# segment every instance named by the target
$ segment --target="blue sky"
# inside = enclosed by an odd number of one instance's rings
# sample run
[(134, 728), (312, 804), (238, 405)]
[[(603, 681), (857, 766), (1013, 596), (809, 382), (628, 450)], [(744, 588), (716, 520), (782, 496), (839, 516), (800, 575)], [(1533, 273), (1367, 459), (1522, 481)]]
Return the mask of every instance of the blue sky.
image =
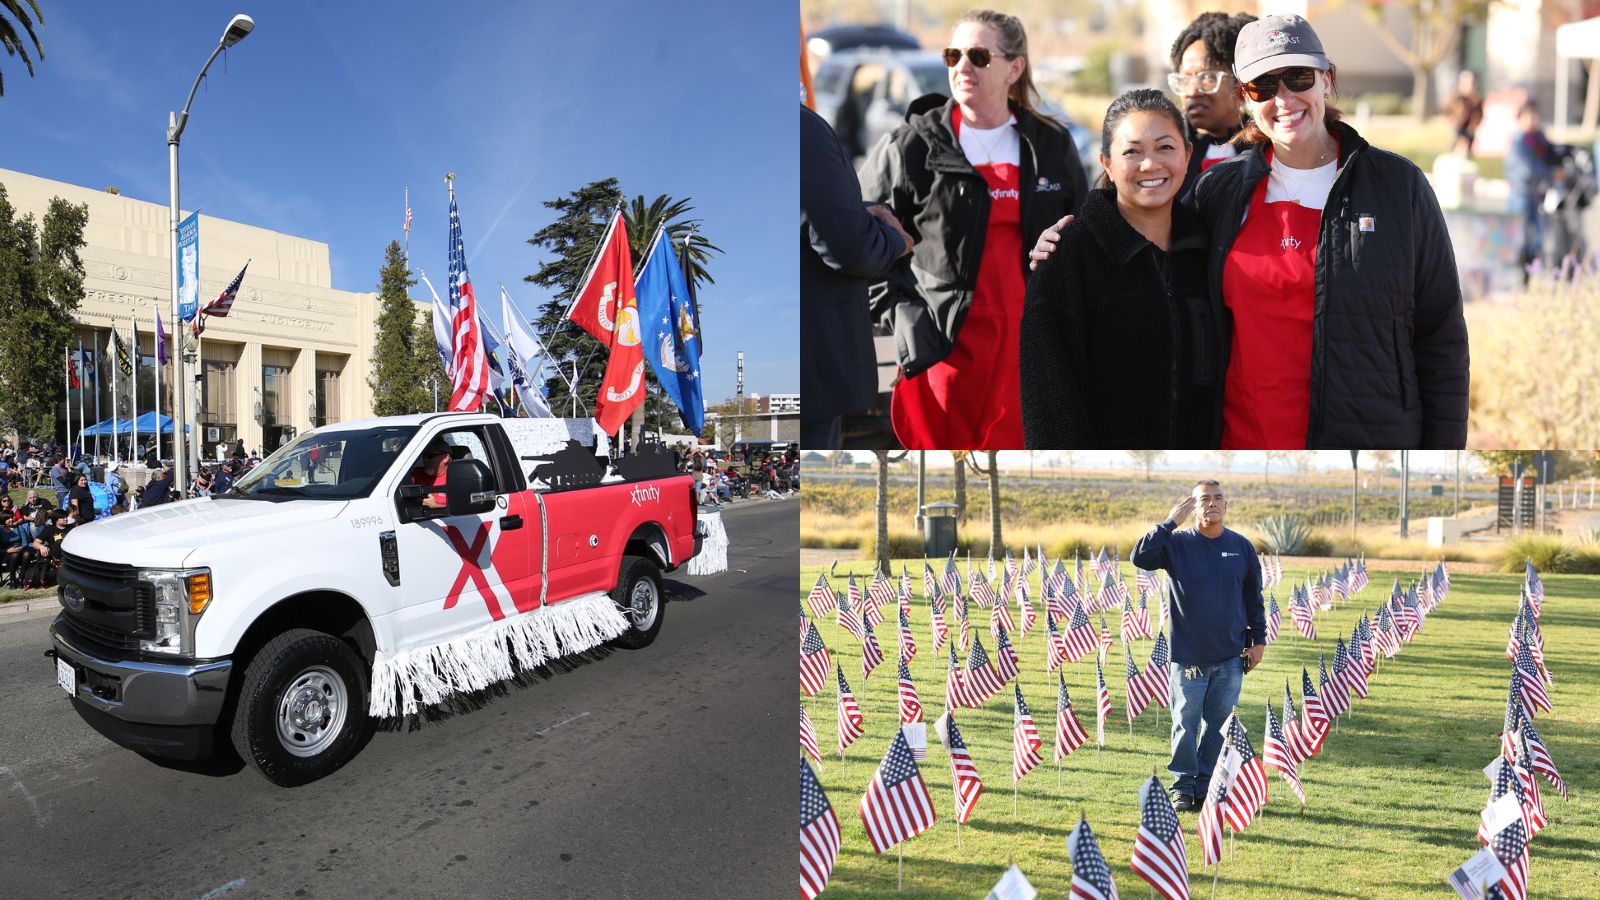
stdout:
[(0, 166), (94, 188), (116, 185), (127, 196), (167, 204), (165, 125), (234, 12), (252, 15), (256, 31), (215, 63), (195, 100), (182, 146), (182, 205), (219, 216), (325, 242), (330, 246), (333, 287), (373, 292), (387, 241), (402, 238), (403, 185), (412, 188), (411, 258), (442, 290), (446, 266), (447, 204), (443, 175), (454, 171), (470, 270), (479, 297), (499, 325), (498, 281), (530, 317), (549, 296), (521, 279), (536, 270), (541, 256), (525, 240), (555, 217), (541, 204), (600, 177), (617, 176), (626, 195), (692, 197), (705, 236), (726, 251), (708, 264), (716, 283), (701, 291), (707, 404), (733, 395), (735, 351), (746, 350), (746, 392), (798, 392), (798, 280), (792, 224), (798, 202), (794, 64), (798, 12), (794, 6), (713, 0), (688, 6), (624, 0), (554, 3), (309, 2), (305, 0), (123, 4), (40, 0), (46, 23), (38, 32), (46, 56), (31, 79), (16, 58), (0, 56), (7, 92), (0, 100)]

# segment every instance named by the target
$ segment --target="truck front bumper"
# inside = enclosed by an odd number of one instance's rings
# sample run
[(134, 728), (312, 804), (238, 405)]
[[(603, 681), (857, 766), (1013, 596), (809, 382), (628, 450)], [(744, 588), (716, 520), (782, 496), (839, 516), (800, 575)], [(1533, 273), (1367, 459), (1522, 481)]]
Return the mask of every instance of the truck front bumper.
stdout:
[(72, 699), (74, 707), (88, 723), (114, 742), (143, 753), (195, 760), (210, 754), (212, 732), (222, 713), (232, 669), (231, 659), (196, 660), (180, 663), (104, 659), (71, 644), (54, 623), (51, 627), (52, 656), (74, 668), (76, 691)]

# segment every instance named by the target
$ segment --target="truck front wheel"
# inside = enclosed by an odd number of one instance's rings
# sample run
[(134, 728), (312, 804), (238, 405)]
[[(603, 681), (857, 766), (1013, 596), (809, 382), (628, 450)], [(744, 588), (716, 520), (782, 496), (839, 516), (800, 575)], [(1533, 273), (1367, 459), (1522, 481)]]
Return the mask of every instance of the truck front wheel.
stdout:
[(232, 741), (240, 756), (276, 785), (290, 787), (312, 782), (336, 771), (356, 754), (371, 734), (365, 667), (359, 655), (344, 642), (323, 632), (295, 628), (272, 639), (256, 654), (245, 671), (231, 732)]
[(653, 642), (660, 630), (664, 605), (659, 568), (647, 558), (629, 555), (622, 558), (617, 586), (613, 590), (611, 596), (622, 615), (628, 620), (629, 626), (614, 642), (620, 646), (631, 649), (643, 648)]

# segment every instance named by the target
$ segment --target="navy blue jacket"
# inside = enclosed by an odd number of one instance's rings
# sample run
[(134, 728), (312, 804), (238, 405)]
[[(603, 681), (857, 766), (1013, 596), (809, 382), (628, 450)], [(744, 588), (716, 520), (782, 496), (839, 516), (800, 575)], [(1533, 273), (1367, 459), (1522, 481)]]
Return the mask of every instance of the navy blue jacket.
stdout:
[(1172, 661), (1187, 665), (1211, 665), (1239, 656), (1247, 646), (1265, 643), (1266, 627), (1259, 560), (1251, 542), (1228, 528), (1214, 540), (1195, 530), (1176, 531), (1170, 519), (1159, 524), (1136, 543), (1130, 561), (1147, 570), (1164, 569), (1171, 575), (1173, 590), (1170, 613)]

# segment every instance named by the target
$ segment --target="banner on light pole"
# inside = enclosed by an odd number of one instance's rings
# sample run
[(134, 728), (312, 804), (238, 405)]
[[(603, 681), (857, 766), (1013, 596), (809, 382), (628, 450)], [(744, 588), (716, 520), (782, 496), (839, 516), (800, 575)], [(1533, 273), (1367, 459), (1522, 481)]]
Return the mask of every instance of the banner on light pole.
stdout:
[(178, 289), (180, 318), (186, 322), (193, 320), (198, 310), (199, 275), (198, 270), (198, 211), (179, 223), (178, 230)]

